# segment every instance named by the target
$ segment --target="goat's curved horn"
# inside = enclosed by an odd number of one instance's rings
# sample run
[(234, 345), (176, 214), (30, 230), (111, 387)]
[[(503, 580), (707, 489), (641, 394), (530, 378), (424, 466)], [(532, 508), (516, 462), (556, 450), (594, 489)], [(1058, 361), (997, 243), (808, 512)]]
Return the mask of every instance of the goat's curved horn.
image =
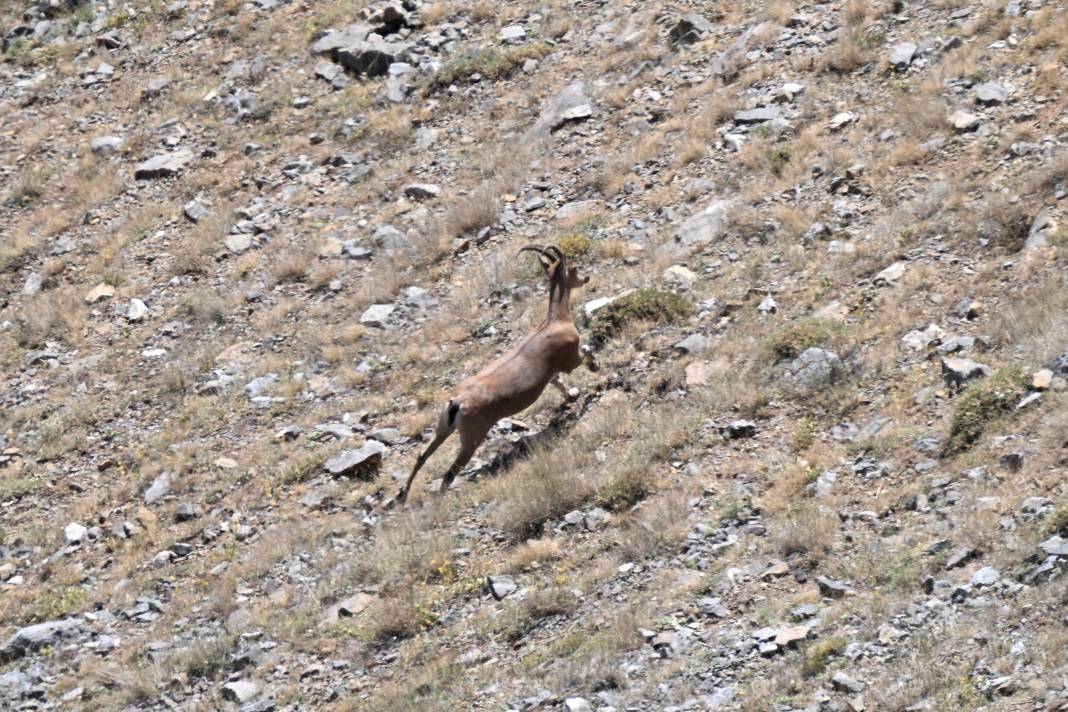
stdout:
[(517, 252), (517, 256), (526, 251), (530, 251), (536, 253), (537, 256), (541, 265), (547, 272), (551, 265), (550, 258), (545, 253), (545, 248), (534, 245), (529, 245), (524, 247), (523, 247)]
[(555, 259), (560, 261), (564, 261), (565, 256), (561, 249), (555, 245), (549, 245), (544, 248), (544, 252), (549, 252), (554, 255)]

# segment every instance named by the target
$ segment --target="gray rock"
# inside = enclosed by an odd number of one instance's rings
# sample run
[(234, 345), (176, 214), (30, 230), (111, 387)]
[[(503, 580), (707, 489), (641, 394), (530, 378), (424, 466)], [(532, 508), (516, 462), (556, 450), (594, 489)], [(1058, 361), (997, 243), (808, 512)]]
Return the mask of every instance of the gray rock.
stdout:
[(890, 63), (896, 70), (901, 71), (907, 70), (914, 58), (917, 50), (917, 45), (910, 42), (904, 42), (895, 46), (892, 51), (889, 59)]
[(593, 708), (586, 699), (579, 697), (572, 697), (564, 699), (564, 706), (567, 712), (593, 712)]
[(968, 132), (975, 131), (979, 126), (981, 122), (981, 117), (959, 109), (948, 117), (948, 121), (953, 128), (959, 132)]
[(584, 81), (576, 81), (566, 87), (554, 97), (540, 114), (533, 128), (533, 133), (548, 133), (569, 122), (584, 120), (593, 116), (593, 106), (586, 94), (586, 87)]
[(566, 220), (589, 213), (593, 213), (602, 207), (602, 202), (598, 200), (582, 200), (567, 203), (561, 206), (554, 214), (554, 219), (559, 220)]
[(704, 246), (720, 238), (728, 227), (730, 209), (734, 206), (730, 200), (715, 200), (703, 210), (687, 219), (680, 227), (675, 237), (676, 241), (687, 247)]
[(172, 152), (155, 156), (138, 165), (135, 169), (134, 176), (135, 180), (145, 180), (163, 178), (174, 176), (193, 160), (194, 156), (188, 149), (182, 149)]
[(1005, 103), (1008, 98), (1008, 93), (1005, 87), (995, 82), (986, 82), (976, 86), (974, 90), (976, 98), (976, 102), (983, 105), (995, 105)]
[(374, 304), (367, 308), (360, 317), (360, 323), (369, 326), (377, 328), (387, 328), (389, 320), (395, 309), (394, 305), (390, 304)]
[(815, 616), (819, 613), (820, 608), (817, 604), (811, 603), (805, 603), (796, 607), (790, 611), (790, 614), (793, 619), (797, 621), (808, 619)]
[(1043, 208), (1036, 216), (1031, 226), (1028, 237), (1023, 247), (1024, 251), (1047, 247), (1049, 244), (1049, 239), (1056, 231), (1057, 226), (1049, 208)]
[(427, 183), (413, 183), (404, 187), (403, 191), (405, 196), (410, 199), (419, 200), (428, 200), (436, 198), (440, 196), (442, 191), (440, 187), (436, 185)]
[(490, 592), (497, 601), (502, 600), (516, 591), (518, 587), (512, 576), (501, 575), (503, 576), (489, 576), (487, 579), (487, 585)]
[(970, 581), (971, 585), (976, 586), (992, 586), (999, 580), (1000, 576), (999, 572), (992, 567), (987, 566), (980, 569), (973, 574)]
[(391, 253), (400, 250), (408, 244), (408, 239), (406, 234), (395, 228), (391, 225), (385, 224), (376, 227), (372, 236), (373, 242), (380, 248)]
[(524, 27), (520, 25), (510, 25), (502, 28), (498, 33), (498, 39), (503, 43), (518, 43), (523, 41), (526, 37), (526, 31)]
[(772, 296), (768, 293), (758, 306), (758, 312), (764, 314), (776, 313), (777, 309), (777, 303)]
[(85, 526), (75, 522), (71, 522), (64, 529), (64, 535), (67, 546), (81, 544), (86, 537), (88, 530)]
[(184, 502), (177, 507), (175, 511), (175, 520), (181, 522), (190, 521), (199, 517), (202, 515), (202, 510), (196, 505), (188, 502)]
[(184, 206), (183, 211), (188, 220), (194, 223), (198, 223), (209, 215), (208, 210), (195, 200), (189, 202)]
[(790, 363), (787, 370), (787, 378), (797, 385), (806, 388), (821, 388), (831, 384), (838, 376), (842, 368), (842, 364), (839, 358), (834, 352), (816, 347), (810, 347)]
[(1058, 535), (1055, 535), (1044, 541), (1039, 544), (1039, 549), (1044, 556), (1063, 557), (1068, 557), (1068, 540)]
[(772, 107), (763, 107), (739, 111), (735, 113), (733, 118), (735, 123), (744, 124), (751, 124), (768, 122), (781, 117), (781, 112), (778, 107), (770, 106)]
[(252, 623), (252, 613), (246, 608), (241, 607), (236, 609), (230, 613), (226, 620), (225, 626), (227, 631), (233, 634), (245, 633), (250, 627)]
[(992, 371), (991, 367), (968, 359), (949, 356), (943, 356), (941, 360), (942, 377), (948, 387), (959, 389), (969, 382), (988, 376)]
[(21, 290), (21, 294), (24, 296), (33, 296), (39, 293), (43, 285), (43, 280), (39, 272), (31, 272), (28, 276)]
[(963, 546), (957, 548), (946, 560), (945, 568), (948, 570), (959, 567), (975, 558), (979, 553), (970, 547)]
[(121, 150), (124, 144), (124, 140), (116, 136), (101, 136), (91, 140), (90, 145), (91, 151), (97, 155), (109, 155), (117, 152)]
[(324, 463), (324, 468), (327, 473), (333, 476), (357, 477), (363, 479), (368, 479), (376, 473), (381, 463), (383, 454), (387, 449), (385, 445), (375, 440), (368, 440), (361, 448), (346, 450)]
[(158, 96), (171, 84), (171, 80), (166, 77), (158, 77), (150, 80), (142, 93), (142, 99), (150, 99)]
[(747, 438), (755, 436), (758, 430), (756, 423), (748, 420), (733, 420), (719, 430), (730, 439), (736, 439)]
[(248, 680), (237, 680), (223, 685), (222, 690), (222, 697), (229, 701), (242, 704), (252, 701), (260, 692), (263, 686), (258, 681)]
[(699, 354), (705, 352), (709, 347), (709, 339), (702, 334), (692, 334), (674, 345), (674, 349), (683, 354)]
[(1068, 351), (1065, 351), (1054, 358), (1047, 364), (1047, 368), (1055, 374), (1062, 375), (1068, 375)]
[(147, 490), (143, 493), (143, 501), (147, 504), (151, 505), (157, 503), (170, 492), (170, 474), (167, 472), (161, 472), (154, 480)]
[(65, 637), (69, 637), (83, 631), (85, 624), (82, 618), (75, 617), (36, 624), (18, 629), (0, 648), (0, 662), (9, 662), (17, 659), (44, 646), (55, 644)]
[(673, 26), (669, 34), (669, 42), (674, 45), (685, 44), (690, 44), (698, 40), (713, 28), (712, 23), (697, 13), (689, 13), (680, 17), (679, 21)]
[(312, 45), (312, 52), (329, 56), (348, 71), (372, 77), (386, 74), (391, 64), (406, 60), (411, 53), (413, 45), (406, 42), (393, 42), (385, 40), (381, 35), (374, 33), (375, 28), (366, 24), (356, 23), (339, 30), (331, 30)]
[(252, 240), (251, 235), (240, 233), (229, 235), (224, 241), (224, 246), (231, 252), (235, 254), (240, 254), (250, 249), (252, 245)]
[(141, 299), (133, 298), (129, 302), (126, 314), (127, 320), (131, 322), (139, 322), (144, 320), (148, 313), (148, 307)]
[(940, 343), (945, 334), (944, 330), (936, 324), (931, 324), (923, 330), (913, 330), (906, 334), (901, 340), (901, 347), (906, 350), (916, 351), (920, 351), (928, 347), (933, 344)]
[(802, 236), (802, 244), (806, 246), (811, 246), (816, 240), (828, 240), (833, 234), (832, 229), (823, 222), (816, 222), (811, 225)]
[(873, 280), (877, 283), (893, 284), (903, 276), (907, 270), (907, 264), (903, 262), (895, 262), (878, 273)]
[(815, 579), (821, 595), (831, 598), (838, 599), (846, 595), (850, 589), (844, 582), (833, 580), (825, 576), (821, 576)]
[(831, 682), (833, 687), (837, 690), (844, 692), (855, 694), (861, 693), (865, 688), (865, 684), (851, 677), (843, 672), (839, 671), (833, 675)]

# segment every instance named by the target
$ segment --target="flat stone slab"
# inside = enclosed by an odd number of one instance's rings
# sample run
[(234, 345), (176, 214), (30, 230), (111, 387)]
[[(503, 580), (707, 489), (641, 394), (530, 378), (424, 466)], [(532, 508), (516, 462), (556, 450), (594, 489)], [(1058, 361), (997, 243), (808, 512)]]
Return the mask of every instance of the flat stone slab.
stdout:
[(155, 156), (143, 162), (135, 168), (134, 179), (139, 180), (147, 180), (163, 178), (174, 176), (193, 160), (194, 156), (188, 149), (182, 149), (172, 152)]
[(82, 618), (73, 617), (65, 619), (41, 623), (25, 627), (18, 630), (0, 647), (0, 662), (8, 662), (19, 658), (42, 647), (54, 644), (64, 637), (75, 634), (84, 628), (84, 622)]
[(341, 476), (349, 477), (354, 476), (366, 478), (369, 474), (373, 474), (381, 463), (383, 453), (387, 450), (386, 446), (376, 440), (369, 440), (361, 447), (357, 449), (346, 450), (325, 462), (324, 467), (326, 472), (336, 477)]

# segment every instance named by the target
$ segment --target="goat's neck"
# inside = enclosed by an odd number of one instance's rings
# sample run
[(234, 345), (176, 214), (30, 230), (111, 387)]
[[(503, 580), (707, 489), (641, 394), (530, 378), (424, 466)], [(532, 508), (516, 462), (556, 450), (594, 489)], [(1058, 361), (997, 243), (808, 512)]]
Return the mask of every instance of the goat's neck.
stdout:
[(550, 285), (550, 298), (547, 318), (547, 322), (560, 321), (571, 321), (572, 317), (570, 307), (570, 287), (561, 279), (554, 279)]

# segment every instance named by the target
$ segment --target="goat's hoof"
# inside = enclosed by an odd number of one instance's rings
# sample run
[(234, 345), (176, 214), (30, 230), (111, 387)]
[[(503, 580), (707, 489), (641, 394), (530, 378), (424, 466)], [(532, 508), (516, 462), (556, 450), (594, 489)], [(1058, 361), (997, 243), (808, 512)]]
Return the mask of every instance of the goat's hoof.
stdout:
[(398, 505), (402, 505), (406, 503), (407, 495), (406, 491), (402, 490), (392, 499), (387, 501), (383, 507), (383, 510), (387, 511), (394, 508)]

